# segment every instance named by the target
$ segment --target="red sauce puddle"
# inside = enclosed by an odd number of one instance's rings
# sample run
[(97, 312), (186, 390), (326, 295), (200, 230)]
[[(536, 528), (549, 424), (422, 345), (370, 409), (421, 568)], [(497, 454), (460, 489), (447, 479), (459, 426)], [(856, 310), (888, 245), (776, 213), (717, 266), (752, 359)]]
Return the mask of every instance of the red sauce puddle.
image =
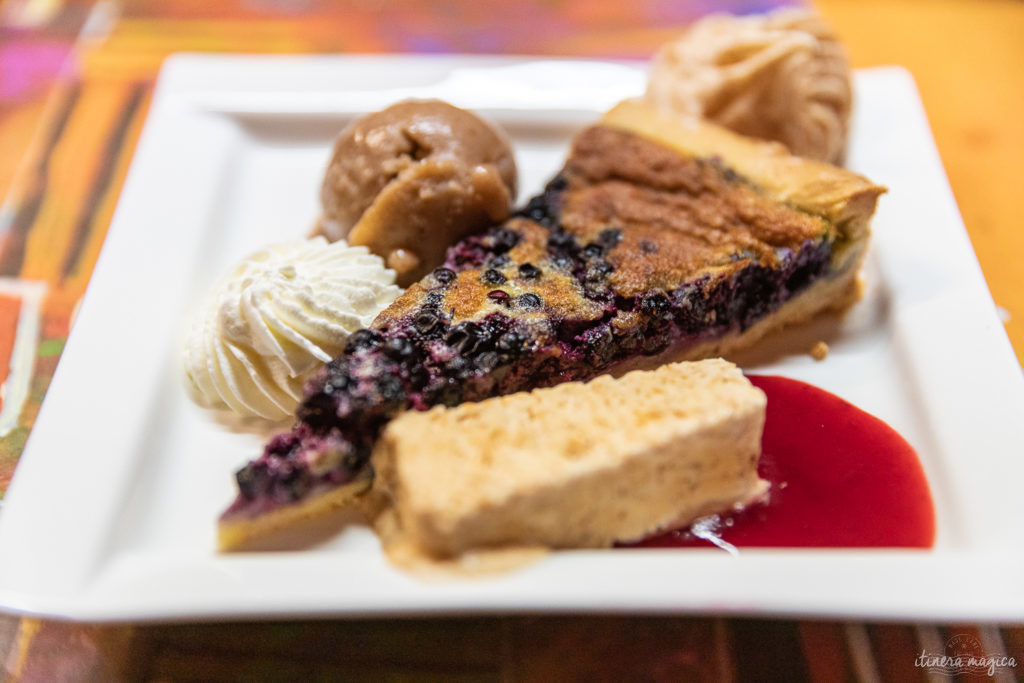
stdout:
[[(809, 384), (778, 376), (749, 376), (750, 381), (769, 397), (758, 473), (772, 485), (767, 502), (756, 504), (738, 513), (722, 515), (714, 526), (718, 538), (737, 547), (878, 547), (929, 548), (934, 544), (935, 529), (934, 506), (924, 473), (915, 451), (898, 433), (882, 421), (834, 395)], [(689, 526), (645, 539), (629, 547), (711, 547), (711, 541), (696, 537)]]

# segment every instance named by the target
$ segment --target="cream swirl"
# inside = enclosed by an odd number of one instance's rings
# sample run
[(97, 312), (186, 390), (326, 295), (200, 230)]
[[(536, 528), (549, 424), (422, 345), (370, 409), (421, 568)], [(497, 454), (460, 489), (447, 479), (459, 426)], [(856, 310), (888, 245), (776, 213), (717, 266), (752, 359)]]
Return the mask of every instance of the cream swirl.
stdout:
[(363, 247), (348, 246), (344, 241), (330, 244), (321, 237), (262, 248), (238, 264), (217, 283), (194, 322), (184, 350), (184, 369), (191, 398), (204, 407), (229, 409), (241, 415), (280, 419), (293, 413), (302, 395), (303, 384), (315, 370), (341, 352), (349, 334), (369, 324), (373, 318), (399, 295), (394, 272), (384, 267), (383, 261)]

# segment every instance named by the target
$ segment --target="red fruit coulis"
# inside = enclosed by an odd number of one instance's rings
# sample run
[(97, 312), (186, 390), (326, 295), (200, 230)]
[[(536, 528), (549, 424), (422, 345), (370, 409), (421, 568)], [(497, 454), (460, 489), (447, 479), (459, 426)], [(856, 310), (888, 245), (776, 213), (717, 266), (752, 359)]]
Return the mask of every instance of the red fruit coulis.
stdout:
[[(935, 533), (934, 505), (924, 473), (915, 451), (898, 433), (882, 421), (834, 395), (809, 384), (779, 376), (749, 376), (750, 381), (769, 397), (758, 473), (771, 484), (768, 499), (737, 513), (723, 515), (712, 522), (712, 536), (736, 547), (784, 547), (853, 548), (876, 547), (924, 548), (933, 546)], [(644, 539), (636, 547), (707, 547), (713, 543), (687, 527)]]

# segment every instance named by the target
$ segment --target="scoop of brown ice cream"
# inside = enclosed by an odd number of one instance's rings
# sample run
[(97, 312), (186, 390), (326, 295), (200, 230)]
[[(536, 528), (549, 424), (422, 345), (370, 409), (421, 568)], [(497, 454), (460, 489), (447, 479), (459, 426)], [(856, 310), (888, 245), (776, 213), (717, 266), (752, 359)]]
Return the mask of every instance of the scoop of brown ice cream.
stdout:
[(351, 245), (365, 245), (396, 271), (399, 285), (406, 286), (442, 263), (446, 248), (464, 236), (507, 218), (516, 190), (516, 166), (506, 135), (473, 113), (438, 100), (408, 100), (367, 115), (347, 126), (337, 139), (321, 190), (322, 214), (319, 230), (330, 240), (346, 239)]

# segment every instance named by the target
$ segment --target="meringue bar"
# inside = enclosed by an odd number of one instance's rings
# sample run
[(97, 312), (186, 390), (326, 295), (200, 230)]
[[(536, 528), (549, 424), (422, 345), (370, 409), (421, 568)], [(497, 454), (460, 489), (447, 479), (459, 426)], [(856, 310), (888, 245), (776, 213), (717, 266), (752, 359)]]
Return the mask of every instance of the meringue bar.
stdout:
[(764, 494), (766, 483), (756, 474), (767, 399), (733, 364), (718, 359), (670, 364), (653, 371), (633, 371), (616, 380), (609, 376), (500, 397), (447, 409), (403, 413), (386, 427), (373, 455), (374, 492), (387, 500), (391, 536), (384, 535), (385, 548), (407, 555), (445, 560), (472, 551), (543, 546), (551, 548), (607, 547), (617, 541), (633, 541), (653, 532), (688, 524), (697, 517), (744, 505)]
[(203, 407), (228, 409), (242, 416), (282, 419), (295, 411), (309, 376), (342, 350), (350, 333), (370, 324), (374, 317), (400, 294), (393, 272), (385, 268), (381, 259), (362, 247), (351, 247), (342, 242), (330, 244), (322, 237), (271, 246), (251, 254), (220, 280), (192, 326), (184, 352), (186, 385), (193, 400)]

